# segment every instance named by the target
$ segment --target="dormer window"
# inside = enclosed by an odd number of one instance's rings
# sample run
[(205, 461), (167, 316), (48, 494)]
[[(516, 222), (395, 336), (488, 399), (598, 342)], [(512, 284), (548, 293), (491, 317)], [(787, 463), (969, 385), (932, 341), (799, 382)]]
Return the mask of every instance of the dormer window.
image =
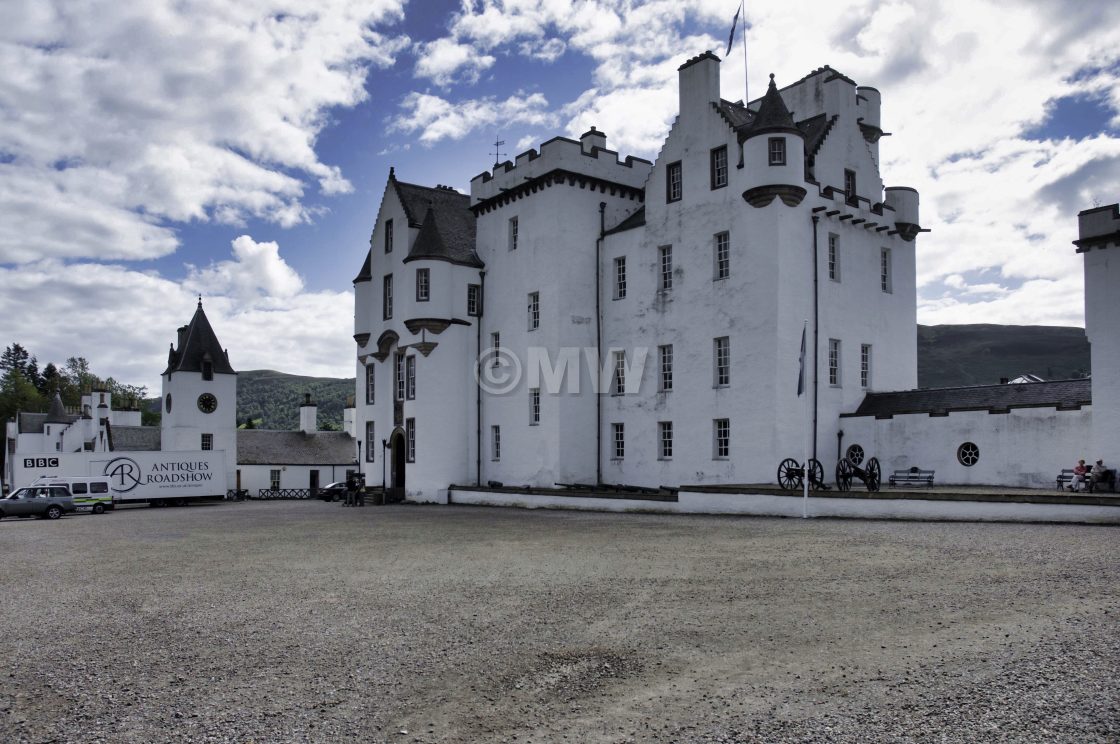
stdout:
[(786, 165), (786, 143), (784, 137), (770, 137), (768, 143), (768, 161), (770, 166), (782, 166)]
[(208, 360), (204, 360), (202, 363), (202, 377), (204, 381), (213, 381), (213, 366), (212, 362)]

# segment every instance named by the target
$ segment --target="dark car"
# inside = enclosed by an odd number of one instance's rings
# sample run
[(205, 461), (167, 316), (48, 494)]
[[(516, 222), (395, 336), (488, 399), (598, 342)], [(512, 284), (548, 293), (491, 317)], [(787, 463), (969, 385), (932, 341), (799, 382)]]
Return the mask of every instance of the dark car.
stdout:
[(76, 507), (69, 490), (63, 486), (33, 486), (18, 489), (0, 501), (0, 519), (6, 516), (23, 518), (34, 517), (53, 519), (59, 519), (64, 513), (75, 511)]
[(346, 482), (333, 482), (319, 489), (318, 497), (325, 501), (332, 502), (344, 499), (346, 494), (347, 486)]

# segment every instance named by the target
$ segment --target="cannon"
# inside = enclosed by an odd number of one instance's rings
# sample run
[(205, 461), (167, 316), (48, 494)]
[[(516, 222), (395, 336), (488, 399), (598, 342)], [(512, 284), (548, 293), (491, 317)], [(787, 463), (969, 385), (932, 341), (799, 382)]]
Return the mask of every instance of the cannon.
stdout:
[(836, 467), (836, 480), (838, 491), (850, 491), (853, 479), (858, 477), (865, 485), (869, 492), (875, 492), (879, 490), (881, 482), (881, 467), (876, 457), (869, 458), (864, 467), (845, 456), (839, 460)]
[(802, 488), (807, 469), (810, 488), (816, 490), (830, 490), (823, 480), (823, 467), (817, 459), (809, 459), (807, 468), (793, 458), (787, 458), (780, 463), (777, 473), (778, 483), (783, 490), (797, 490)]

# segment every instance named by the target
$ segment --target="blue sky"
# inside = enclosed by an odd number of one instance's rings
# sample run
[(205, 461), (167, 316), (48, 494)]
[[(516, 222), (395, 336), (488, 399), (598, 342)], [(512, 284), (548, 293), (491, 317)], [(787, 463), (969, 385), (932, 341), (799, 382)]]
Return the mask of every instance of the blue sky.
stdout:
[[(722, 55), (736, 2), (703, 0), (466, 1), (323, 0), (312, 5), (294, 0), (150, 0), (142, 4), (9, 0), (0, 6), (0, 316), (0, 343), (21, 342), (44, 362), (80, 353), (101, 373), (154, 388), (176, 326), (190, 318), (198, 291), (235, 367), (340, 376), (353, 375), (351, 282), (365, 251), (390, 165), (402, 180), (467, 189), (471, 178), (491, 166), (496, 136), (508, 158), (555, 135), (575, 136), (595, 124), (621, 154), (653, 159), (676, 111), (676, 67), (705, 48)], [(885, 182), (919, 188), (926, 234), (918, 240), (919, 321), (1081, 325), (1081, 267), (1072, 249), (1078, 210), (1120, 199), (1120, 3), (852, 0), (790, 4), (773, 0), (748, 3), (751, 91), (760, 94), (770, 71), (783, 85), (826, 63), (883, 94), (883, 126), (893, 134), (881, 145)], [(742, 98), (743, 57), (739, 46), (723, 63), (723, 96)]]

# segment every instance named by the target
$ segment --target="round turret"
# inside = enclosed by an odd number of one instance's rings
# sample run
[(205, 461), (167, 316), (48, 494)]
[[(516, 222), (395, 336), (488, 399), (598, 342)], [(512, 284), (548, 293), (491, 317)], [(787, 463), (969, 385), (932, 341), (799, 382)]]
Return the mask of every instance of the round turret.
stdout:
[(894, 210), (895, 226), (902, 238), (907, 241), (912, 241), (921, 230), (919, 218), (919, 194), (915, 188), (901, 187), (886, 187), (885, 192), (885, 204)]
[(805, 196), (804, 135), (796, 126), (790, 113), (781, 97), (771, 74), (769, 87), (752, 121), (745, 130), (742, 146), (747, 189), (742, 197), (754, 207), (766, 207), (777, 197), (788, 206), (797, 206)]

